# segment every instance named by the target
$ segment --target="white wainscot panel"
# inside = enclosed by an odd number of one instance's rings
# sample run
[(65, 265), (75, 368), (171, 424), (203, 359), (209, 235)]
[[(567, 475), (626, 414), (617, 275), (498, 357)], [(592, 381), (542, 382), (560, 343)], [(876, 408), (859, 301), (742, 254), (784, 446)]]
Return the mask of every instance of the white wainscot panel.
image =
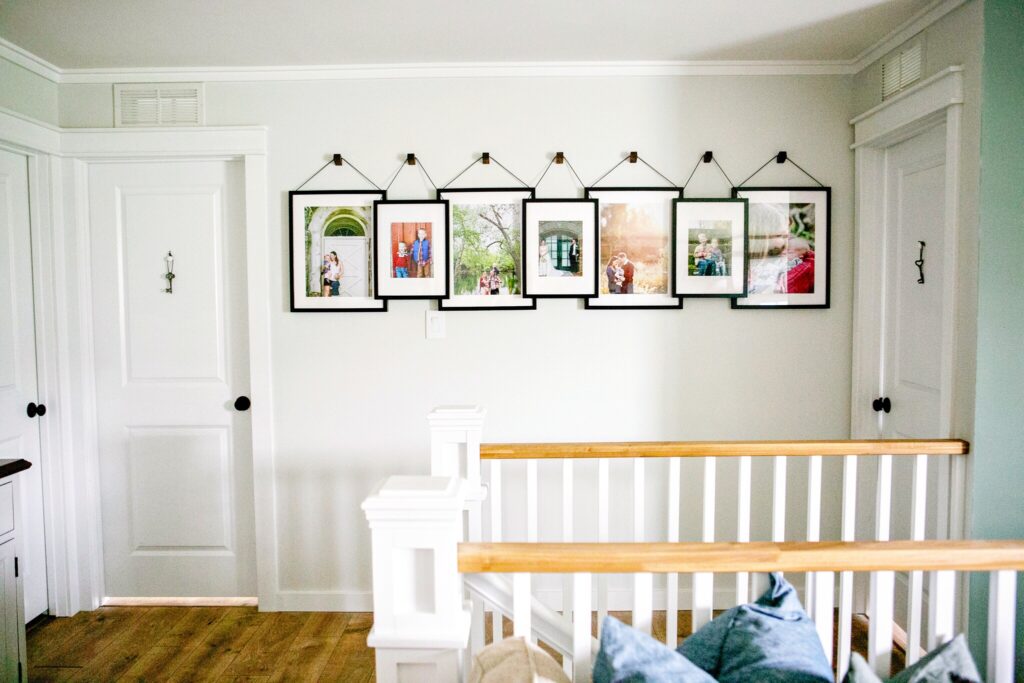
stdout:
[(222, 552), (232, 550), (231, 492), (233, 488), (228, 427), (183, 427), (128, 427), (128, 448), (131, 506), (131, 527), (134, 553), (210, 551)]
[[(122, 280), (122, 319), (125, 381), (224, 381), (226, 348), (221, 287), (224, 275), (222, 188), (214, 187), (182, 188), (120, 188), (118, 226)], [(167, 293), (166, 257), (169, 251), (174, 255), (173, 293)]]

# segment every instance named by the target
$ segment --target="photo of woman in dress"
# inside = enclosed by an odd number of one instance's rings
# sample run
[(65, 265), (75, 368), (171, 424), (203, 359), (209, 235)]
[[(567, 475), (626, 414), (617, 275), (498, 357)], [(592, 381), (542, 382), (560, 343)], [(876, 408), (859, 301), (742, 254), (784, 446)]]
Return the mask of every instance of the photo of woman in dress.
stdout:
[(339, 289), (340, 285), (340, 281), (344, 274), (344, 268), (340, 262), (339, 258), (336, 251), (331, 251), (328, 255), (324, 262), (323, 275), (324, 286), (323, 295), (336, 297), (340, 295)]

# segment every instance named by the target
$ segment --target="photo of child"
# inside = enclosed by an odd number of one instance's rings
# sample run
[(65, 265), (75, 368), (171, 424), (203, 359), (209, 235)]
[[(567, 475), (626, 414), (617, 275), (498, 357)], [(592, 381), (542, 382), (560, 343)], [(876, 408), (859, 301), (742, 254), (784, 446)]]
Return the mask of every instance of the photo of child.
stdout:
[(655, 294), (668, 292), (669, 251), (671, 238), (670, 228), (662, 218), (664, 211), (662, 206), (636, 203), (610, 203), (601, 205), (600, 218), (600, 243), (601, 259), (605, 266), (604, 277), (600, 277), (600, 292), (611, 294)]
[(732, 259), (732, 223), (726, 220), (690, 220), (687, 226), (689, 245), (688, 274), (693, 276), (729, 277), (729, 264)]
[(432, 224), (428, 222), (391, 222), (391, 259), (392, 271), (395, 278), (433, 278)]
[(750, 248), (749, 293), (800, 294), (812, 294), (815, 290), (815, 203), (753, 203), (750, 208)]

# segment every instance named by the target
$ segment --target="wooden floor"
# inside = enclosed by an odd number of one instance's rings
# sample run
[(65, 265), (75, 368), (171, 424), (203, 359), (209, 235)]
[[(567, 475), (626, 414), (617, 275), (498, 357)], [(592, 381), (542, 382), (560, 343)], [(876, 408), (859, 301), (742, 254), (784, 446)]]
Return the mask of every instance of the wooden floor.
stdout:
[[(368, 613), (309, 612), (258, 612), (255, 607), (106, 607), (69, 618), (46, 618), (28, 630), (29, 680), (34, 681), (244, 681), (251, 683), (278, 681), (340, 681), (360, 683), (374, 681), (374, 654), (365, 644), (373, 616)], [(858, 619), (853, 622), (853, 650), (865, 653), (867, 641), (866, 621)], [(653, 636), (664, 641), (665, 612), (654, 612)], [(690, 633), (690, 612), (680, 612), (678, 630), (682, 637)], [(903, 652), (894, 651), (893, 672), (903, 669)], [(511, 636), (512, 624), (507, 618), (502, 626), (505, 636)], [(629, 613), (612, 613), (629, 624)], [(485, 630), (490, 641), (491, 628), (488, 614)]]
[(30, 681), (244, 681), (251, 683), (278, 681), (341, 681), (360, 683), (374, 680), (374, 654), (366, 645), (366, 637), (372, 622), (371, 613), (258, 612), (255, 607), (105, 607), (68, 618), (48, 619), (32, 627), (28, 633), (28, 672)]

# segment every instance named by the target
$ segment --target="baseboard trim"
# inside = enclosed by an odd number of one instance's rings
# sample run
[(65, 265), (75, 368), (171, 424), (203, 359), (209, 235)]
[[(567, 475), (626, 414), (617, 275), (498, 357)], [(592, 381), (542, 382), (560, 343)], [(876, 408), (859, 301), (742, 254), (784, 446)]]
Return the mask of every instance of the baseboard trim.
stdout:
[(368, 591), (278, 591), (276, 598), (276, 611), (318, 611), (341, 612), (373, 612), (372, 592)]
[(144, 607), (167, 606), (200, 607), (210, 606), (215, 607), (258, 606), (258, 598), (254, 597), (104, 597), (101, 602), (101, 606), (135, 606)]

